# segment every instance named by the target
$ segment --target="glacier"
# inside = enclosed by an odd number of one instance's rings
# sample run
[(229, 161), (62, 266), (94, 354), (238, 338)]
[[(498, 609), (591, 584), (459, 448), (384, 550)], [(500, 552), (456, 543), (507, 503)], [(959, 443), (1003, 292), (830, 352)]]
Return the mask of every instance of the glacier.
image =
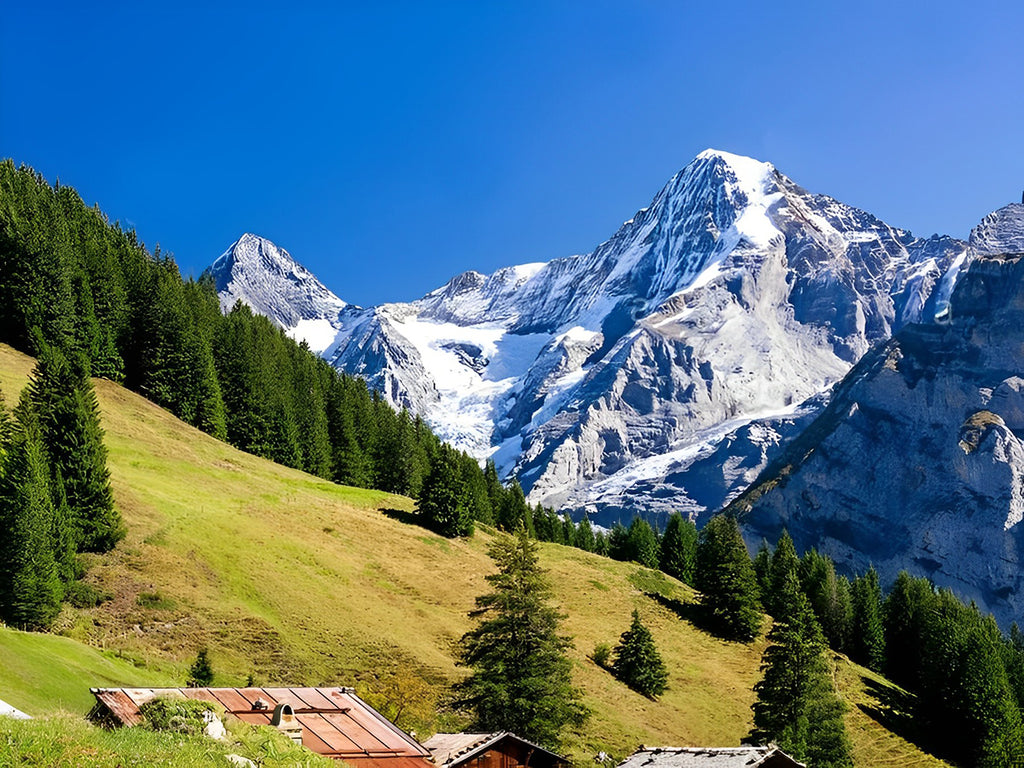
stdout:
[(224, 307), (241, 300), (302, 339), (339, 369), (363, 376), (393, 404), (419, 413), (442, 438), (482, 459), (493, 458), (503, 477), (517, 477), (532, 501), (587, 513), (605, 525), (640, 514), (657, 517), (676, 509), (696, 518), (726, 505), (828, 401), (829, 391), (869, 349), (907, 324), (931, 320), (951, 294), (966, 257), (966, 243), (949, 237), (920, 238), (827, 196), (807, 192), (766, 162), (708, 149), (673, 176), (651, 201), (590, 253), (503, 268), (491, 274), (464, 272), (420, 299), (363, 308), (344, 303), (272, 242), (247, 234), (211, 267)]

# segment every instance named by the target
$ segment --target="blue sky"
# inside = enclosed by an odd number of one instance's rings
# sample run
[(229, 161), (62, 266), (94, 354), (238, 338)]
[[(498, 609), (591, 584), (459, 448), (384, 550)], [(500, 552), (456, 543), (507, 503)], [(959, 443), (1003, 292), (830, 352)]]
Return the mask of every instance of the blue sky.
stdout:
[(1024, 6), (1012, 3), (808, 3), (602, 2), (397, 2), (244, 4), (52, 3), (8, 3), (0, 29), (0, 152), (77, 188), (84, 198), (174, 255), (185, 273), (197, 274), (245, 230), (264, 235), (287, 249), (344, 299), (363, 305), (416, 298), (459, 272), (584, 253), (606, 238), (700, 150), (713, 147), (768, 160), (804, 187), (839, 198), (921, 235), (939, 232), (962, 236), (987, 212), (1019, 198), (1024, 184), (1024, 89), (1019, 78)]

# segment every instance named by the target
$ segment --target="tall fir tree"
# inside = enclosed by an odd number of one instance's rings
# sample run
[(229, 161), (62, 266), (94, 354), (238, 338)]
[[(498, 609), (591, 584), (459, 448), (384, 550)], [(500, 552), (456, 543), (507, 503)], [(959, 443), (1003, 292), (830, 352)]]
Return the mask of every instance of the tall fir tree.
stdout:
[(885, 637), (882, 616), (881, 592), (877, 572), (870, 566), (868, 571), (853, 582), (852, 591), (853, 622), (851, 632), (851, 643), (852, 659), (877, 672), (883, 671), (885, 663)]
[(458, 452), (446, 444), (442, 444), (433, 459), (429, 473), (424, 481), (418, 502), (418, 510), (428, 528), (443, 536), (450, 538), (473, 535), (473, 519), (468, 500)]
[(55, 550), (55, 535), (59, 522), (51, 495), (48, 464), (37, 421), (24, 398), (18, 409), (18, 421), (0, 477), (0, 529), (5, 533), (0, 540), (0, 619), (15, 627), (32, 630), (48, 629), (57, 616), (63, 596), (60, 568)]
[(59, 350), (48, 345), (40, 338), (40, 355), (26, 391), (25, 407), (34, 413), (51, 467), (51, 487), (61, 487), (74, 530), (75, 547), (80, 551), (101, 552), (110, 551), (126, 532), (120, 516), (114, 505), (100, 423), (98, 403), (82, 357), (77, 355), (69, 359)]
[(662, 571), (688, 584), (693, 585), (696, 556), (697, 528), (692, 521), (675, 512), (669, 517), (661, 543), (659, 564)]
[(668, 677), (667, 669), (657, 649), (650, 631), (641, 622), (638, 611), (633, 609), (631, 627), (621, 635), (619, 642), (613, 650), (612, 670), (616, 677), (638, 692), (650, 698), (655, 698), (663, 693), (667, 685)]
[(499, 536), (488, 549), (499, 571), (486, 577), (493, 591), (476, 599), (477, 609), (471, 615), (481, 618), (481, 622), (461, 639), (460, 663), (473, 671), (458, 687), (462, 705), (472, 709), (475, 727), (489, 732), (506, 730), (550, 748), (558, 748), (565, 727), (583, 724), (588, 713), (572, 680), (572, 663), (566, 654), (572, 641), (559, 633), (562, 616), (550, 604), (552, 593), (549, 579), (539, 565), (536, 544), (521, 524), (513, 536)]
[(843, 707), (835, 692), (824, 655), (824, 639), (806, 597), (802, 592), (795, 572), (788, 570), (775, 587), (775, 604), (778, 616), (768, 636), (769, 644), (762, 657), (763, 678), (755, 685), (754, 726), (750, 739), (760, 743), (775, 742), (797, 759), (806, 761), (817, 768), (853, 768), (851, 749), (842, 719)]
[(762, 595), (762, 602), (767, 612), (778, 620), (780, 612), (787, 606), (776, 599), (776, 595), (782, 592), (784, 585), (788, 582), (790, 575), (797, 576), (799, 563), (793, 541), (785, 528), (780, 535), (770, 561), (768, 580), (768, 592)]
[(640, 517), (635, 517), (628, 528), (626, 538), (627, 559), (650, 568), (658, 569), (659, 565), (660, 545), (657, 536), (648, 522)]
[(743, 542), (738, 525), (732, 516), (716, 515), (701, 529), (697, 544), (695, 586), (701, 593), (700, 604), (713, 630), (729, 640), (750, 641), (760, 634), (763, 618), (758, 597), (759, 592), (751, 560)]

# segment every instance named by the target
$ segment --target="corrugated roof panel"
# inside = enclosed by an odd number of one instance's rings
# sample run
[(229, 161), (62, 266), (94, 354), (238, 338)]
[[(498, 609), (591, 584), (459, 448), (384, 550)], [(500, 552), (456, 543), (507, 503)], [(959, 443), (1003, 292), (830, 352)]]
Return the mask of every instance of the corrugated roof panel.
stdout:
[(332, 751), (358, 755), (366, 752), (363, 748), (349, 737), (339, 725), (340, 719), (346, 716), (339, 713), (326, 713), (318, 714), (310, 713), (297, 716), (301, 724), (315, 731), (327, 743)]
[(337, 700), (333, 700), (324, 695), (321, 691), (315, 688), (304, 687), (290, 689), (294, 695), (300, 698), (304, 703), (303, 708), (316, 709), (334, 709), (340, 706), (348, 706), (339, 703)]

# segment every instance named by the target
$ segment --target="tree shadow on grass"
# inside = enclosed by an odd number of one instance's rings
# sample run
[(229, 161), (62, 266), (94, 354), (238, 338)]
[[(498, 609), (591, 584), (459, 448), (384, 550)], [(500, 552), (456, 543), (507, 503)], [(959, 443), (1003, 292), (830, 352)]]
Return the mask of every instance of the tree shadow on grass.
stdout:
[(677, 615), (681, 619), (688, 622), (701, 631), (718, 636), (717, 632), (704, 608), (697, 602), (687, 603), (675, 598), (667, 597), (656, 592), (647, 591), (644, 594)]
[(387, 509), (380, 509), (381, 513), (387, 517), (408, 525), (413, 525), (425, 528), (421, 516), (415, 512), (389, 508)]
[(861, 679), (865, 687), (865, 691), (876, 703), (858, 703), (856, 707), (891, 732), (940, 759), (946, 759), (937, 747), (935, 736), (915, 722), (914, 715), (917, 704), (916, 696), (891, 684), (880, 682), (863, 675)]

